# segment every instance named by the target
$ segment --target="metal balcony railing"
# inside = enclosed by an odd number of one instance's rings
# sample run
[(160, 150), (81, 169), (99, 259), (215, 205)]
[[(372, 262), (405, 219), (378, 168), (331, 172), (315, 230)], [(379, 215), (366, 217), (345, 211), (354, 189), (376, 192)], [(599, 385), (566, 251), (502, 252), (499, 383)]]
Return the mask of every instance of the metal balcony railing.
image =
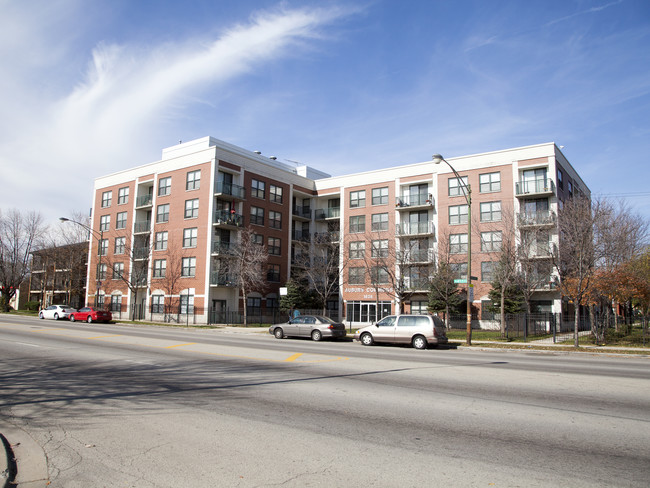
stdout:
[(152, 205), (153, 197), (154, 196), (150, 194), (147, 194), (139, 196), (136, 199), (136, 207), (141, 207), (148, 206)]
[(396, 198), (396, 207), (428, 206), (433, 206), (433, 199), (432, 195), (425, 193), (421, 193), (419, 194), (404, 194)]
[(521, 196), (531, 194), (536, 194), (555, 193), (555, 186), (554, 182), (550, 179), (546, 178), (539, 178), (541, 179), (522, 181), (516, 183), (516, 195)]
[(556, 216), (554, 212), (546, 210), (548, 211), (525, 212), (519, 213), (519, 222), (521, 226), (533, 226), (554, 225), (556, 222)]
[(149, 232), (151, 229), (151, 221), (149, 220), (145, 220), (143, 221), (136, 221), (134, 224), (134, 233), (142, 233)]
[(213, 220), (213, 224), (221, 224), (239, 227), (243, 226), (243, 216), (240, 214), (225, 211), (221, 210), (214, 211)]
[(222, 182), (217, 182), (216, 187), (215, 193), (219, 195), (224, 195), (231, 196), (237, 199), (244, 200), (246, 192), (244, 187), (237, 185), (233, 184), (229, 184)]
[(340, 207), (332, 207), (325, 209), (319, 209), (315, 210), (315, 220), (324, 220), (332, 218), (340, 218)]
[(396, 230), (397, 234), (403, 236), (428, 235), (434, 235), (434, 227), (433, 222), (402, 222), (396, 225)]

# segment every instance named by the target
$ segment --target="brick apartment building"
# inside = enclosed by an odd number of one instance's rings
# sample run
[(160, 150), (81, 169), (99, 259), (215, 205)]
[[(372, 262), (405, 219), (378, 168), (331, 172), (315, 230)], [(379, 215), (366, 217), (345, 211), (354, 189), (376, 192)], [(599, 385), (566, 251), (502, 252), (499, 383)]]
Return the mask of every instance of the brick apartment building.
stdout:
[[(240, 290), (220, 271), (231, 247), (236, 246), (242, 229), (249, 226), (269, 252), (266, 283), (248, 297), (247, 307), (265, 311), (277, 308), (280, 289), (293, 274), (292, 265), (297, 253), (319, 254), (318, 235), (338, 242), (341, 267), (339, 293), (328, 301), (328, 309), (338, 310), (341, 318), (354, 324), (370, 322), (377, 316), (404, 310), (412, 313), (426, 311), (428, 280), (436, 262), (445, 258), (462, 279), (467, 276), (467, 208), (462, 186), (446, 164), (434, 165), (432, 161), (334, 177), (306, 166), (293, 166), (210, 137), (163, 149), (162, 160), (95, 179), (92, 228), (103, 233), (103, 243), (92, 236), (88, 282), (97, 282), (97, 272), (104, 286), (97, 298), (89, 288), (86, 301), (109, 304), (115, 312), (136, 305), (154, 320), (171, 304), (182, 314), (192, 314), (197, 322), (210, 322), (211, 312), (242, 309)], [(496, 254), (509, 228), (535, 231), (529, 252), (544, 278), (535, 291), (534, 306), (537, 311), (562, 311), (562, 298), (555, 288), (550, 256), (558, 238), (556, 212), (564, 199), (577, 192), (589, 194), (587, 187), (555, 144), (551, 143), (448, 159), (472, 191), (472, 274), (478, 279), (474, 281), (473, 306), (479, 319), (483, 315)], [(397, 296), (382, 266), (370, 266), (372, 262), (389, 266), (396, 276), (403, 277), (404, 292)], [(174, 290), (164, 284), (170, 262), (181, 262), (181, 275)], [(137, 287), (129, 289), (120, 275), (136, 277)]]

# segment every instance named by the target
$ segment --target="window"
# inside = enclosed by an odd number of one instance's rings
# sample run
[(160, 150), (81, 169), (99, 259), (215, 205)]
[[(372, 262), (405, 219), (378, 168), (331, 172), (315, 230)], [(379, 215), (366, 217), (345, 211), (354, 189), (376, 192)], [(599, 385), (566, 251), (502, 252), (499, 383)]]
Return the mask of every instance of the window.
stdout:
[(448, 194), (450, 197), (457, 196), (461, 196), (465, 195), (467, 188), (468, 182), (468, 178), (469, 177), (465, 176), (460, 178), (448, 178)]
[(372, 205), (384, 205), (388, 204), (388, 187), (383, 187), (381, 188), (376, 188), (372, 189)]
[(158, 196), (165, 196), (170, 194), (171, 190), (171, 177), (167, 177), (159, 179), (158, 186)]
[(152, 295), (151, 301), (152, 305), (152, 309), (151, 310), (152, 313), (164, 313), (164, 295)]
[(365, 267), (350, 267), (349, 269), (348, 284), (365, 284)]
[(449, 225), (467, 224), (468, 214), (468, 205), (458, 205), (454, 206), (449, 206)]
[(120, 204), (124, 204), (128, 203), (129, 191), (129, 187), (122, 187), (124, 188), (119, 188), (118, 193), (118, 205)]
[(194, 199), (190, 200), (185, 200), (185, 210), (184, 217), (185, 219), (196, 218), (198, 217), (199, 205), (199, 199)]
[(159, 260), (154, 260), (153, 273), (153, 278), (164, 278), (166, 274), (166, 260), (164, 259), (157, 259)]
[(268, 251), (269, 255), (281, 256), (281, 238), (269, 237), (267, 242), (268, 244)]
[(501, 231), (493, 231), (489, 232), (481, 232), (481, 251), (486, 252), (496, 252), (501, 249), (502, 239), (502, 235)]
[(251, 237), (252, 243), (255, 244), (262, 246), (263, 244), (263, 236), (260, 234), (253, 234)]
[(563, 175), (562, 170), (558, 169), (557, 172), (557, 182), (558, 188), (562, 190), (564, 189), (563, 182)]
[(100, 217), (100, 231), (108, 231), (110, 227), (110, 215), (104, 215)]
[(480, 193), (497, 192), (501, 190), (501, 185), (500, 172), (493, 172), (495, 173), (480, 174), (479, 177), (480, 189)]
[(124, 270), (124, 263), (120, 262), (116, 263), (113, 263), (113, 268), (112, 279), (119, 279), (123, 276)]
[(450, 263), (450, 268), (453, 275), (454, 276), (458, 279), (468, 280), (467, 279), (467, 267), (468, 269), (467, 263)]
[(198, 228), (187, 228), (183, 230), (183, 248), (192, 248), (197, 246)]
[(388, 239), (382, 240), (373, 240), (371, 246), (371, 256), (374, 258), (383, 258), (388, 257)]
[(278, 264), (270, 264), (267, 271), (267, 281), (272, 282), (280, 282), (280, 265)]
[(158, 205), (157, 209), (156, 222), (159, 223), (164, 223), (169, 221), (169, 213), (170, 205), (168, 204), (164, 204), (162, 205)]
[(349, 245), (349, 259), (362, 259), (365, 254), (365, 241), (352, 241)]
[(371, 227), (372, 231), (384, 231), (388, 230), (388, 213), (384, 213), (380, 214), (372, 214), (372, 220)]
[(481, 282), (492, 282), (493, 280), (494, 267), (495, 263), (491, 261), (487, 262), (481, 262)]
[(264, 199), (265, 197), (265, 182), (260, 181), (255, 179), (252, 179), (251, 184), (251, 196), (258, 198)]
[(360, 191), (354, 191), (350, 192), (350, 208), (356, 208), (365, 207), (365, 189)]
[(104, 292), (101, 292), (97, 294), (95, 298), (95, 306), (100, 309), (104, 309), (104, 303), (105, 297)]
[(468, 238), (467, 234), (451, 234), (449, 240), (450, 238), (450, 248), (449, 252), (454, 254), (461, 253), (466, 253), (468, 249)]
[(389, 280), (388, 272), (385, 266), (374, 266), (371, 270), (371, 276), (373, 284), (388, 284)]
[(101, 256), (105, 256), (107, 255), (108, 247), (108, 239), (100, 239), (98, 243), (98, 255)]
[(349, 219), (349, 233), (365, 233), (365, 216), (351, 216)]
[(102, 193), (102, 197), (101, 206), (103, 208), (109, 207), (111, 206), (112, 198), (112, 191), (106, 191)]
[(261, 297), (247, 297), (247, 313), (250, 315), (261, 315), (261, 301), (262, 303)]
[(274, 211), (269, 211), (269, 227), (277, 229), (281, 229), (282, 227), (282, 223), (281, 219), (282, 215), (280, 212)]
[(180, 314), (187, 315), (194, 313), (194, 296), (189, 294), (180, 294)]
[(259, 207), (251, 206), (250, 213), (250, 223), (256, 225), (264, 225), (264, 209)]
[(283, 188), (278, 186), (270, 184), (270, 201), (273, 202), (278, 203), (282, 203), (283, 199)]
[(501, 211), (501, 204), (500, 200), (495, 202), (484, 202), (480, 204), (480, 222), (493, 222), (500, 221), (502, 216)]
[(571, 181), (568, 181), (568, 190), (569, 196), (572, 196), (573, 194), (573, 186)]
[(105, 280), (107, 275), (107, 264), (103, 263), (102, 264), (98, 264), (96, 273), (97, 275), (97, 279), (101, 281), (101, 280)]
[(525, 193), (537, 193), (546, 191), (547, 184), (547, 168), (535, 168), (537, 169), (523, 170), (522, 175), (521, 190)]
[(116, 218), (116, 224), (115, 228), (118, 229), (124, 229), (126, 228), (127, 218), (127, 212), (118, 212)]
[(123, 254), (125, 253), (126, 243), (126, 238), (124, 237), (116, 237), (115, 240), (114, 254)]
[(181, 277), (194, 277), (196, 270), (196, 257), (182, 257), (182, 262)]
[(196, 170), (187, 173), (186, 180), (186, 190), (191, 190), (200, 189), (200, 184), (201, 172), (200, 170)]
[(110, 303), (111, 312), (121, 312), (121, 303), (122, 295), (120, 294), (114, 294), (112, 295), (111, 296), (111, 305)]
[(428, 301), (425, 301), (411, 300), (411, 313), (414, 314), (427, 314), (428, 312)]
[(154, 249), (157, 250), (167, 250), (168, 234), (167, 230), (162, 232), (156, 232), (155, 236), (155, 240)]

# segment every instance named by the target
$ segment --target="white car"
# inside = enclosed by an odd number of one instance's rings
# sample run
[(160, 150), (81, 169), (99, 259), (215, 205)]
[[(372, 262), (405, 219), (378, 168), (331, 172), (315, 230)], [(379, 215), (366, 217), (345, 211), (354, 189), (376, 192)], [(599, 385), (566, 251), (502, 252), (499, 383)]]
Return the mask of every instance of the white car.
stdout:
[(71, 313), (78, 311), (68, 305), (51, 305), (46, 308), (41, 310), (39, 313), (39, 319), (52, 319), (56, 320), (63, 319), (69, 319)]

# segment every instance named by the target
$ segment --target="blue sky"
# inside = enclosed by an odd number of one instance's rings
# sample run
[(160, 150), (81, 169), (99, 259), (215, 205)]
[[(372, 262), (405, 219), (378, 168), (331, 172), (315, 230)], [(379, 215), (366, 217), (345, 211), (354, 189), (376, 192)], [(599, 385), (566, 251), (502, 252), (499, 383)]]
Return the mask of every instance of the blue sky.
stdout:
[(0, 189), (0, 210), (13, 207), (40, 210), (50, 223), (73, 212), (87, 212), (91, 205), (93, 178), (160, 159), (162, 148), (208, 135), (285, 160), (297, 161), (336, 175), (429, 160), (434, 152), (450, 157), (555, 141), (595, 194), (621, 198), (650, 219), (650, 4), (647, 0), (477, 1), (393, 0), (344, 1), (94, 0), (0, 0), (0, 63), (3, 75), (0, 79), (0, 165), (4, 182)]

